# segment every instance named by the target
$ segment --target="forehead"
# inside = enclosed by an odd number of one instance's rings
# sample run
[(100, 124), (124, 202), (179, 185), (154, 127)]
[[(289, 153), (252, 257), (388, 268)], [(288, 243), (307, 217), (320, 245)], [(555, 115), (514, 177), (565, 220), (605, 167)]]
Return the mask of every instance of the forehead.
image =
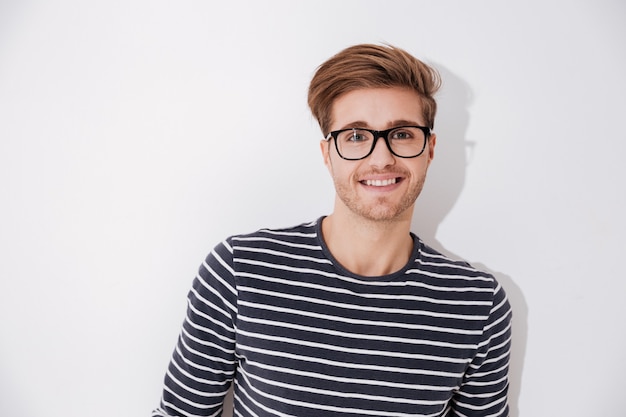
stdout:
[(353, 127), (357, 124), (361, 127), (367, 127), (375, 129), (384, 129), (396, 125), (398, 121), (409, 121), (422, 126), (424, 122), (421, 102), (419, 94), (412, 89), (397, 87), (389, 88), (369, 88), (354, 90), (346, 93), (337, 98), (333, 104), (331, 115), (331, 131), (349, 127)]

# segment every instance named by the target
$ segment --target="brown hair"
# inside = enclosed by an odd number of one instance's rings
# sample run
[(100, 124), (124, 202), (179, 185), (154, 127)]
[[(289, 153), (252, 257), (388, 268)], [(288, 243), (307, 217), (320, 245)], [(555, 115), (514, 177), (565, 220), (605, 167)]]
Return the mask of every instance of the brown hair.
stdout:
[(313, 114), (320, 126), (323, 134), (327, 134), (331, 123), (332, 107), (335, 100), (341, 95), (351, 91), (364, 88), (407, 87), (418, 93), (420, 97), (423, 110), (423, 115), (428, 127), (433, 128), (437, 105), (433, 97), (441, 85), (440, 77), (437, 71), (414, 57), (402, 49), (387, 45), (361, 44), (346, 48), (319, 66), (310, 84), (308, 94), (308, 104)]

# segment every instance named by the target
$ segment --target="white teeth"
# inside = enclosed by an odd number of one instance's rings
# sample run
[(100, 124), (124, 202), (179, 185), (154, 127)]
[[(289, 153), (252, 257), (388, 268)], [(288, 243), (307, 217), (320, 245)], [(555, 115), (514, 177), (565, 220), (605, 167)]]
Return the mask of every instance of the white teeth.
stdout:
[(374, 186), (378, 187), (391, 185), (396, 183), (396, 178), (390, 178), (392, 179), (380, 180), (366, 180), (364, 181), (366, 185), (370, 186)]

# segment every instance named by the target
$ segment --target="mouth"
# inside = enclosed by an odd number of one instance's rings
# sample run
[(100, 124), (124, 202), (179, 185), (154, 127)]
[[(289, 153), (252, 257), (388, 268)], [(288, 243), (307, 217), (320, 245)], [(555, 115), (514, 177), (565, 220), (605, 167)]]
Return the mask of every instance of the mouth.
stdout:
[(396, 178), (380, 179), (368, 179), (360, 181), (362, 185), (377, 187), (384, 187), (392, 185), (398, 183), (402, 179), (398, 177), (394, 177)]

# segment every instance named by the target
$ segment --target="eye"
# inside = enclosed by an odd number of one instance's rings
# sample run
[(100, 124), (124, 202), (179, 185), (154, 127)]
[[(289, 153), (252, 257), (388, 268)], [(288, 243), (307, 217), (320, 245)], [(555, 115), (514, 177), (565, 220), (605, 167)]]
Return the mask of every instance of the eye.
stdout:
[(353, 129), (348, 131), (342, 132), (340, 138), (342, 142), (355, 143), (359, 143), (364, 142), (369, 140), (368, 132), (360, 130)]
[(414, 135), (412, 131), (408, 129), (399, 129), (391, 132), (390, 137), (391, 139), (400, 140), (404, 140), (413, 139), (415, 135)]
[(355, 142), (359, 142), (365, 140), (366, 140), (366, 136), (356, 131), (351, 135), (350, 140), (351, 140)]

